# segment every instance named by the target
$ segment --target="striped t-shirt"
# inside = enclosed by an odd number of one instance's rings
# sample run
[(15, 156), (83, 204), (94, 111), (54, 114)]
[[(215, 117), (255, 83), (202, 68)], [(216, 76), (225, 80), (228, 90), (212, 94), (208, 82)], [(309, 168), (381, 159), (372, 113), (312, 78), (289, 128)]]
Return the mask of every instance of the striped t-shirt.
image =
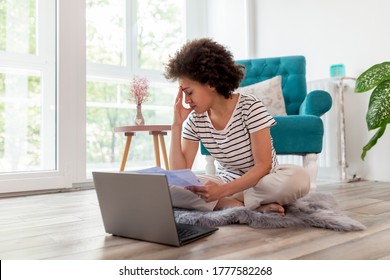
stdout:
[[(226, 126), (223, 130), (216, 130), (213, 126), (210, 120), (207, 112), (200, 114), (192, 112), (186, 120), (183, 130), (183, 138), (188, 140), (195, 141), (201, 140), (204, 146), (217, 161), (217, 169), (218, 173), (226, 182), (231, 181), (241, 176), (254, 166), (254, 161), (251, 150), (251, 143), (250, 134), (262, 129), (276, 124), (275, 120), (267, 111), (262, 102), (251, 95), (240, 94), (237, 103), (231, 118)], [(272, 147), (273, 168), (277, 163), (276, 153)]]

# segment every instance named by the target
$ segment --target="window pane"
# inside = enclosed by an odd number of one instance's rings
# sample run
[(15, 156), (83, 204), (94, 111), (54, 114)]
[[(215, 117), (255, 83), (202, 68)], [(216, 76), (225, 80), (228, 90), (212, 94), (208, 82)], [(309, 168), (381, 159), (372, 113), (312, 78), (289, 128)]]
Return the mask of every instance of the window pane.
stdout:
[(125, 28), (125, 0), (106, 0), (102, 1), (90, 0), (86, 0), (86, 21), (87, 27), (86, 32), (87, 41), (86, 43), (87, 59), (90, 62), (115, 65), (124, 65), (125, 46), (124, 42)]
[(31, 54), (35, 54), (37, 46), (36, 45), (36, 0), (0, 0), (0, 51), (4, 51), (16, 53)]
[(52, 133), (48, 138), (43, 129), (42, 119), (43, 115), (54, 120), (55, 118), (55, 111), (53, 107), (49, 108), (44, 108), (41, 99), (41, 89), (42, 81), (40, 74), (34, 75), (21, 75), (17, 74), (0, 72), (0, 168), (1, 172), (7, 172), (30, 171), (55, 169), (55, 138), (54, 121), (50, 121), (45, 123)]
[(185, 21), (185, 1), (169, 0), (162, 1), (160, 0), (138, 0), (137, 24), (138, 28), (137, 41), (137, 51), (139, 63), (139, 67), (144, 69), (159, 70), (163, 70), (163, 63), (168, 59), (169, 55), (175, 52), (184, 42), (186, 37), (185, 32), (186, 28)]
[[(133, 125), (136, 115), (136, 108), (135, 104), (129, 101), (128, 91), (130, 85), (105, 82), (91, 81), (87, 83), (87, 93), (88, 97), (87, 108), (87, 169), (90, 171), (98, 169), (119, 169), (123, 153), (125, 141), (125, 135), (113, 132), (114, 127)], [(158, 86), (151, 85), (150, 90), (151, 95), (148, 101), (142, 105), (142, 110), (146, 125), (159, 124), (171, 124), (173, 111), (172, 107), (173, 101), (172, 87), (157, 85)], [(146, 132), (139, 132), (133, 137), (127, 163), (126, 169), (133, 169), (154, 166), (155, 162), (152, 137)], [(169, 143), (168, 137), (165, 143)]]
[[(23, 0), (18, 1), (10, 0), (0, 0), (0, 53), (1, 57), (0, 64), (0, 173), (41, 171), (56, 170), (56, 140), (56, 92), (55, 78), (56, 74), (55, 65), (55, 33), (51, 32), (39, 33), (39, 24), (50, 26), (55, 30), (55, 5), (51, 1)], [(42, 4), (46, 8), (38, 10), (38, 3)], [(39, 50), (44, 47), (45, 53)]]

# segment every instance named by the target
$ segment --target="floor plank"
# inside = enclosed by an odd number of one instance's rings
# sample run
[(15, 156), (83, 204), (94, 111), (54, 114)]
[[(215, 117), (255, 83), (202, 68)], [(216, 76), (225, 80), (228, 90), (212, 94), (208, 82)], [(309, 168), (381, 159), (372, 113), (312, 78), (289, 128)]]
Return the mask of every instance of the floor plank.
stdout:
[(358, 232), (342, 233), (329, 230), (313, 228), (256, 229), (243, 225), (232, 225), (220, 227), (218, 231), (210, 236), (179, 248), (112, 236), (105, 233), (100, 214), (95, 191), (91, 190), (64, 193), (6, 198), (0, 199), (0, 259), (146, 259), (375, 259), (390, 260), (390, 228), (390, 183), (384, 182), (361, 181), (352, 183), (337, 183), (321, 184), (317, 191), (333, 194), (337, 202), (337, 209), (364, 224), (368, 229)]

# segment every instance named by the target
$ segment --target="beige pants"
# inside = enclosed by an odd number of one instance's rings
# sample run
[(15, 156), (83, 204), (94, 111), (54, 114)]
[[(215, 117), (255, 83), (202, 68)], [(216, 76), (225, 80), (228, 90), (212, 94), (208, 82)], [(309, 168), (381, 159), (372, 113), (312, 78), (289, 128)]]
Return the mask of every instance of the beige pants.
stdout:
[[(282, 164), (277, 166), (267, 175), (260, 179), (260, 181), (253, 187), (248, 189), (243, 192), (244, 198), (244, 206), (253, 210), (261, 205), (272, 203), (276, 203), (283, 205), (290, 203), (306, 195), (310, 189), (310, 180), (308, 174), (303, 168), (295, 165)], [(198, 196), (182, 187), (174, 186), (170, 186), (170, 189), (173, 205), (175, 207), (205, 211), (212, 211), (215, 207), (218, 201), (206, 202)], [(206, 175), (200, 175), (199, 178), (203, 183), (207, 181), (213, 181), (219, 183), (224, 183), (222, 179), (218, 176)]]

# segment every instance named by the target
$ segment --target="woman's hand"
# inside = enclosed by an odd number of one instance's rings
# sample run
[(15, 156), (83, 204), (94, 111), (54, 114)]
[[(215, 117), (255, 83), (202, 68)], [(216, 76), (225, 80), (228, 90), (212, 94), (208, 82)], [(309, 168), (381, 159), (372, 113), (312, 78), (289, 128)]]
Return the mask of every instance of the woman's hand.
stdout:
[(228, 195), (227, 193), (227, 189), (224, 185), (216, 183), (212, 181), (207, 181), (204, 186), (190, 186), (186, 187), (186, 189), (191, 191), (199, 196), (207, 202), (218, 200)]
[(175, 102), (174, 108), (174, 112), (173, 125), (179, 125), (181, 126), (191, 112), (193, 110), (190, 108), (185, 108), (182, 103), (183, 95), (182, 87), (180, 85), (179, 89)]

